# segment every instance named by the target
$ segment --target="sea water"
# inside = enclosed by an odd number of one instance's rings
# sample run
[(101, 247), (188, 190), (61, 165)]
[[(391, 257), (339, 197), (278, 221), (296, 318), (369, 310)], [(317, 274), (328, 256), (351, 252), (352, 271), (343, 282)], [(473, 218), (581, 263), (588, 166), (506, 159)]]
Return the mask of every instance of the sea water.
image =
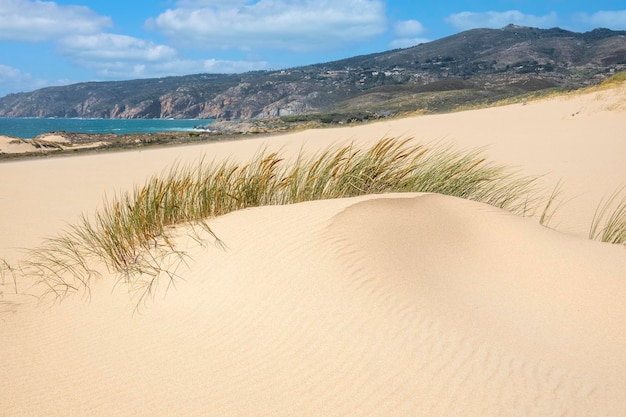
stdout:
[(71, 118), (0, 118), (0, 135), (29, 139), (44, 133), (59, 131), (89, 133), (113, 133), (117, 134), (138, 133), (148, 133), (170, 131), (192, 131), (202, 129), (207, 129), (214, 120), (208, 119), (93, 119)]

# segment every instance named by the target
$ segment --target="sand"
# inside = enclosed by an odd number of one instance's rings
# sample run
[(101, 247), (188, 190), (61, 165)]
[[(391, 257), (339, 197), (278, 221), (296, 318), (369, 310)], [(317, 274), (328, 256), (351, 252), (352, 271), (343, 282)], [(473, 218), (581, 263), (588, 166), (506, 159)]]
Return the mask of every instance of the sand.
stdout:
[(42, 134), (32, 140), (28, 140), (7, 136), (0, 135), (0, 153), (11, 154), (40, 153), (44, 153), (49, 154), (61, 149), (65, 150), (70, 149), (74, 150), (96, 148), (101, 146), (105, 143), (100, 142), (72, 145), (68, 139), (60, 135), (54, 134)]
[(32, 152), (36, 152), (37, 150), (33, 145), (24, 140), (12, 137), (0, 135), (0, 152), (9, 154), (22, 153)]
[(562, 177), (567, 204), (559, 211), (557, 231), (484, 204), (433, 194), (391, 194), (241, 210), (212, 220), (210, 224), (225, 246), (194, 240), (189, 229), (179, 228), (176, 239), (189, 255), (185, 264), (178, 265), (175, 286), (162, 282), (156, 296), (137, 306), (137, 296), (107, 274), (91, 288), (90, 297), (73, 296), (56, 305), (41, 305), (10, 295), (15, 286), (7, 275), (0, 290), (0, 415), (5, 416), (172, 416), (321, 416), (626, 416), (626, 247), (588, 241), (585, 234), (600, 198), (626, 182), (624, 87), (595, 93), (444, 115), (415, 117), (350, 128), (315, 130), (268, 138), (215, 144), (0, 163), (0, 258), (19, 259), (21, 247), (32, 248), (84, 212), (94, 212), (104, 196), (130, 188), (175, 163), (205, 158), (247, 160), (263, 146), (293, 155), (303, 147), (311, 151), (351, 140), (365, 146), (385, 136), (413, 137), (422, 142), (444, 141), (462, 148), (484, 147), (491, 160), (516, 166), (524, 174), (547, 174), (543, 182), (548, 189)]

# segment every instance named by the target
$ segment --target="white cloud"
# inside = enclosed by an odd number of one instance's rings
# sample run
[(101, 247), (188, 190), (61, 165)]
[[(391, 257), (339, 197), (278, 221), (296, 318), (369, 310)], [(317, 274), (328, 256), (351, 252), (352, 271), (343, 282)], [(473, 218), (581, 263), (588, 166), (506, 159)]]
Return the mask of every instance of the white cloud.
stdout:
[(491, 11), (485, 12), (462, 12), (448, 16), (445, 20), (457, 30), (466, 30), (476, 28), (501, 28), (509, 24), (514, 24), (533, 27), (546, 28), (557, 26), (558, 22), (558, 17), (555, 12), (542, 16), (529, 15), (516, 10), (508, 10), (510, 11), (500, 12)]
[(121, 78), (154, 77), (206, 72), (216, 72), (227, 73), (248, 71), (267, 68), (268, 63), (260, 61), (234, 61), (210, 59), (204, 59), (194, 60), (181, 58), (173, 48), (165, 45), (160, 45), (153, 42), (123, 35), (107, 34), (68, 37), (59, 41), (60, 51), (78, 64), (84, 67), (95, 69), (100, 76), (112, 78)]
[(426, 32), (424, 26), (417, 20), (410, 19), (410, 20), (399, 21), (394, 26), (394, 33), (398, 38), (389, 43), (389, 49), (407, 48), (421, 43), (425, 43), (429, 41), (428, 39), (419, 36)]
[(208, 49), (231, 49), (250, 50), (258, 47), (296, 51), (329, 50), (349, 43), (366, 41), (386, 30), (385, 6), (382, 0), (306, 0), (302, 1), (290, 0), (261, 0), (255, 3), (238, 1), (237, 2), (214, 1), (185, 1), (178, 4), (204, 5), (196, 8), (182, 7), (167, 10), (156, 18), (149, 19), (146, 23), (147, 28), (161, 33), (177, 44), (189, 47)]
[(21, 77), (21, 73), (18, 69), (8, 66), (1, 64), (0, 65), (0, 83), (3, 82), (19, 79)]
[(111, 19), (97, 14), (85, 6), (62, 6), (53, 2), (20, 0), (1, 0), (0, 5), (0, 40), (6, 40), (38, 42), (75, 34), (90, 34), (97, 33), (112, 25)]
[(200, 59), (196, 60), (181, 58), (173, 48), (165, 45), (160, 45), (153, 42), (123, 35), (107, 34), (68, 37), (59, 41), (60, 51), (82, 67), (95, 69), (98, 75), (107, 78), (134, 78), (157, 77), (169, 75), (180, 75), (192, 73), (214, 72), (225, 73), (241, 72), (268, 68), (268, 63), (261, 61), (234, 61), (210, 59)]
[(123, 35), (109, 34), (99, 34), (95, 35), (75, 36), (60, 39), (59, 45), (63, 53), (77, 60), (116, 60), (139, 61), (160, 61), (170, 59), (176, 57), (176, 51), (172, 48), (168, 46), (155, 44), (154, 42)]
[(119, 78), (123, 79), (157, 77), (177, 75), (185, 75), (197, 73), (236, 73), (257, 70), (268, 69), (269, 63), (262, 61), (234, 61), (210, 59), (202, 60), (173, 59), (167, 61), (152, 63), (134, 63), (122, 61), (105, 61), (93, 64), (98, 74), (103, 77), (110, 78)]
[(169, 73), (183, 74), (204, 73), (236, 73), (257, 70), (267, 69), (270, 65), (264, 61), (237, 61), (210, 59), (202, 60), (186, 60), (182, 59), (178, 60), (169, 61), (160, 65), (158, 70)]
[(394, 32), (398, 37), (405, 38), (420, 35), (425, 32), (425, 28), (419, 21), (415, 20), (406, 20), (397, 22), (394, 27)]
[(389, 48), (392, 49), (406, 48), (411, 47), (417, 45), (421, 43), (426, 43), (431, 41), (426, 38), (400, 38), (394, 40), (389, 44)]
[(616, 11), (599, 11), (591, 15), (587, 14), (579, 14), (576, 19), (594, 28), (598, 28), (601, 27), (616, 30), (626, 30), (626, 10), (620, 10)]
[(47, 80), (37, 78), (28, 73), (22, 71), (16, 68), (6, 65), (0, 64), (0, 97), (6, 94), (24, 91), (29, 91), (51, 85), (57, 85), (65, 83), (58, 80), (54, 82)]

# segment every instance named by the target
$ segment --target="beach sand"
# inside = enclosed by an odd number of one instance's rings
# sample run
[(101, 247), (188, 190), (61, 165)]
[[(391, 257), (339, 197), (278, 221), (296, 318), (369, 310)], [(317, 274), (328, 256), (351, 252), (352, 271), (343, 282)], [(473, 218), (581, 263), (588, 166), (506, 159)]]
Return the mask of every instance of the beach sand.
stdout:
[(186, 227), (176, 230), (176, 242), (187, 252), (186, 262), (178, 265), (174, 282), (163, 282), (154, 296), (137, 305), (137, 295), (102, 269), (103, 278), (92, 285), (89, 294), (70, 296), (58, 305), (37, 304), (35, 299), (12, 296), (16, 286), (6, 272), (0, 287), (0, 416), (173, 416), (529, 416), (626, 416), (626, 247), (586, 240), (589, 224), (600, 199), (626, 183), (626, 101), (623, 88), (453, 114), (413, 117), (347, 128), (320, 129), (244, 141), (0, 163), (0, 257), (15, 263), (23, 254), (19, 248), (30, 248), (103, 204), (103, 198), (127, 190), (176, 164), (206, 159), (247, 161), (263, 147), (293, 156), (303, 149), (310, 152), (353, 141), (365, 147), (384, 137), (411, 137), (422, 143), (447, 143), (462, 149), (484, 148), (487, 159), (517, 168), (522, 174), (541, 175), (548, 194), (559, 179), (563, 179), (565, 204), (555, 216), (556, 231), (488, 205), (436, 194), (389, 194), (241, 210), (209, 221), (223, 245), (216, 245), (209, 235), (202, 241)]
[(103, 145), (103, 141), (77, 145), (71, 144), (69, 140), (61, 135), (51, 133), (39, 135), (35, 138), (26, 140), (24, 139), (0, 135), (0, 153), (9, 154), (49, 154), (58, 150), (65, 150), (72, 149), (72, 150), (97, 148)]

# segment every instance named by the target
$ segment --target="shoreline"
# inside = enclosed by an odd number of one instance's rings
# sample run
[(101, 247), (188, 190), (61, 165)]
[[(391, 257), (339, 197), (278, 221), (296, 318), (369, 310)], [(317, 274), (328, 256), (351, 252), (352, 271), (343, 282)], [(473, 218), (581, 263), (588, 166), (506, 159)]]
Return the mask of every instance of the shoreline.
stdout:
[[(57, 156), (67, 156), (103, 152), (113, 152), (138, 149), (196, 144), (203, 144), (214, 142), (232, 141), (267, 137), (296, 132), (306, 129), (315, 128), (323, 129), (341, 126), (340, 124), (322, 125), (322, 126), (309, 123), (285, 123), (271, 119), (255, 120), (215, 121), (211, 126), (212, 130), (184, 131), (175, 132), (169, 131), (142, 133), (118, 134), (114, 133), (91, 133), (60, 131), (54, 131), (41, 134), (31, 139), (26, 139), (8, 136), (0, 134), (0, 163), (9, 160), (21, 160), (35, 158)], [(353, 123), (352, 126), (366, 123), (368, 122)]]

